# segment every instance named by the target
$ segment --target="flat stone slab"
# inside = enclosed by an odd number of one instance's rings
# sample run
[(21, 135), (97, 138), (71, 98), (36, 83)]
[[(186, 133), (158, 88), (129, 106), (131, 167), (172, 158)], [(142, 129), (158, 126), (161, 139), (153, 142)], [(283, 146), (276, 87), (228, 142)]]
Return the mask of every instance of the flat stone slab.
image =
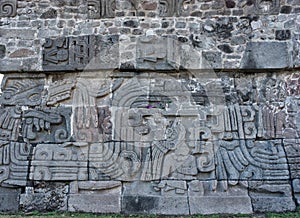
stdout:
[(248, 214), (252, 213), (251, 200), (249, 197), (243, 196), (218, 196), (220, 197), (214, 196), (204, 196), (202, 197), (191, 197), (189, 198), (191, 214), (218, 214), (222, 213), (227, 214)]
[(241, 69), (269, 69), (288, 68), (290, 65), (290, 55), (288, 51), (288, 47), (286, 43), (284, 42), (249, 42), (248, 44), (247, 42), (246, 50), (242, 59), (241, 64)]
[(18, 212), (19, 208), (19, 201), (20, 189), (15, 189), (0, 187), (0, 211), (4, 213), (13, 213)]
[(123, 187), (122, 206), (122, 211), (126, 214), (150, 214), (173, 215), (189, 215), (189, 209), (187, 193), (187, 187), (185, 181), (173, 181), (169, 180), (167, 181), (163, 181), (158, 184), (154, 183), (142, 182), (124, 183)]
[(254, 212), (274, 212), (295, 211), (296, 207), (292, 194), (292, 189), (290, 184), (288, 180), (284, 181), (262, 182), (257, 182), (256, 186), (252, 186), (249, 192), (251, 199), (253, 207)]
[(211, 180), (213, 181), (201, 181), (195, 180), (189, 183), (189, 196), (190, 214), (217, 214), (221, 213), (230, 214), (249, 214), (253, 212), (252, 209), (251, 200), (248, 194), (247, 183), (243, 185), (239, 184), (232, 186), (227, 184), (227, 182), (219, 181)]
[(73, 212), (80, 212), (101, 213), (121, 213), (121, 182), (105, 181), (101, 182), (90, 182), (74, 182), (70, 184), (71, 193), (68, 200), (68, 211)]

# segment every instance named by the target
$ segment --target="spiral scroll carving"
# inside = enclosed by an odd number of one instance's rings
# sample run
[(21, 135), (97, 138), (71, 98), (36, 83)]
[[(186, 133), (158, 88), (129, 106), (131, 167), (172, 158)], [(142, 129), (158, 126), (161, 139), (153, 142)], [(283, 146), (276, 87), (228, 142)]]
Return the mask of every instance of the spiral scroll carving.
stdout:
[(16, 7), (17, 3), (16, 0), (5, 0), (0, 2), (0, 17), (12, 17), (16, 16), (17, 10), (17, 5)]

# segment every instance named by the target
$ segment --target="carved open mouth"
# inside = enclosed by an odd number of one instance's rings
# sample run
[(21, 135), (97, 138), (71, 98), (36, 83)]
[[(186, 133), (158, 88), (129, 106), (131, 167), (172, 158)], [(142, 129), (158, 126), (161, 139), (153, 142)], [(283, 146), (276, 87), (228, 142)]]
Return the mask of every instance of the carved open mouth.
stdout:
[(150, 127), (146, 126), (139, 126), (141, 127), (136, 127), (135, 129), (138, 134), (141, 135), (148, 135), (150, 133), (151, 129)]

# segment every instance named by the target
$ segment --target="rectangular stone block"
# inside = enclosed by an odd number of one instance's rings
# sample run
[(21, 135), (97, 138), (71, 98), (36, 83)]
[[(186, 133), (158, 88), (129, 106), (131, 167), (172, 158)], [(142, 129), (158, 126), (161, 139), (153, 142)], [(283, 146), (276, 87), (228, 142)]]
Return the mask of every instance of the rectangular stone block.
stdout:
[(11, 28), (9, 29), (0, 29), (0, 33), (1, 37), (5, 38), (9, 38), (18, 39), (18, 38), (24, 40), (32, 40), (36, 39), (35, 34), (36, 34), (36, 30), (21, 28), (23, 29), (15, 29)]
[(25, 193), (21, 194), (20, 199), (20, 210), (24, 212), (38, 211), (42, 212), (51, 211), (67, 211), (67, 195), (69, 190), (69, 186), (64, 183), (59, 183), (55, 182), (51, 183), (46, 183), (43, 181), (41, 182), (35, 182), (33, 187), (25, 187)]
[(290, 181), (286, 180), (287, 181), (260, 181), (250, 182), (249, 185), (250, 190), (249, 193), (252, 203), (254, 212), (277, 212), (292, 211), (296, 209), (295, 203), (293, 199), (291, 186)]
[(148, 196), (123, 196), (122, 201), (122, 212), (126, 214), (148, 214), (171, 215), (188, 215), (189, 213), (188, 200), (186, 196), (180, 197), (166, 197), (154, 196), (150, 196), (146, 195)]
[(0, 183), (8, 185), (25, 186), (27, 181), (28, 173), (29, 159), (32, 148), (33, 147), (29, 144), (16, 142), (12, 142), (0, 148), (0, 166), (1, 170)]
[(294, 179), (292, 182), (293, 188), (294, 193), (293, 193), (296, 200), (296, 202), (299, 206), (300, 202), (300, 179), (296, 178), (298, 179)]
[(25, 110), (22, 115), (23, 121), (23, 130), (22, 134), (24, 138), (32, 143), (60, 143), (69, 141), (71, 137), (71, 125), (70, 127), (71, 122), (70, 117), (71, 119), (72, 109), (69, 107), (56, 107), (58, 108), (46, 109), (33, 109)]
[(247, 45), (246, 50), (242, 59), (241, 64), (241, 69), (277, 69), (286, 68), (290, 67), (291, 63), (291, 54), (289, 53), (287, 43), (283, 42), (248, 42)]
[(112, 18), (115, 16), (116, 2), (115, 0), (89, 0), (87, 1), (88, 7), (88, 15), (90, 19), (111, 18)]
[(170, 37), (168, 38), (159, 38), (155, 36), (143, 36), (145, 37), (140, 37), (137, 43), (137, 69), (142, 70), (172, 70), (176, 69), (176, 66), (179, 62), (178, 57), (177, 42), (178, 41)]
[(188, 16), (190, 14), (192, 6), (193, 1), (187, 1), (189, 2), (182, 0), (159, 0), (159, 8), (160, 14), (158, 14), (162, 17), (184, 16)]
[(17, 12), (17, 0), (2, 0), (0, 3), (0, 18), (3, 17), (12, 17), (16, 16)]
[(244, 140), (238, 140), (226, 141), (224, 140), (219, 142), (219, 147), (215, 153), (216, 157), (217, 177), (218, 180), (253, 181), (259, 180), (266, 181), (270, 181), (289, 180), (289, 172), (288, 165), (284, 149), (281, 140), (266, 140), (262, 141)]
[(88, 147), (87, 143), (73, 143), (69, 143), (61, 144), (39, 144), (34, 148), (33, 153), (30, 171), (30, 179), (38, 181), (66, 181), (83, 180), (87, 180), (88, 176)]
[(189, 215), (189, 210), (187, 194), (187, 187), (185, 181), (175, 181), (167, 180), (165, 181), (160, 181), (159, 183), (141, 182), (126, 183), (123, 185), (122, 208), (122, 212), (126, 214), (150, 214), (173, 215)]
[(284, 146), (286, 153), (287, 158), (290, 170), (291, 177), (292, 179), (296, 179), (299, 178), (300, 174), (300, 164), (299, 166), (300, 160), (300, 143), (299, 139), (285, 139), (284, 142)]
[(242, 185), (231, 186), (227, 184), (224, 184), (228, 181), (207, 181), (209, 182), (195, 180), (189, 183), (189, 197), (190, 213), (193, 214), (241, 214), (247, 214), (252, 213), (252, 209), (251, 200), (249, 196), (248, 197), (247, 182)]
[(0, 212), (5, 213), (14, 213), (18, 212), (19, 208), (19, 196), (21, 192), (21, 190), (20, 189), (16, 189), (0, 187)]
[(44, 88), (45, 82), (45, 75), (43, 74), (36, 75), (28, 74), (9, 74), (4, 76), (2, 83), (2, 87), (1, 87), (3, 94), (0, 98), (0, 104), (6, 106), (17, 106), (15, 105), (22, 106), (36, 106), (40, 106), (42, 101), (42, 93)]
[(107, 181), (108, 182), (101, 181), (103, 182), (74, 182), (70, 184), (71, 193), (68, 200), (68, 210), (71, 212), (81, 212), (104, 213), (121, 213), (121, 182)]

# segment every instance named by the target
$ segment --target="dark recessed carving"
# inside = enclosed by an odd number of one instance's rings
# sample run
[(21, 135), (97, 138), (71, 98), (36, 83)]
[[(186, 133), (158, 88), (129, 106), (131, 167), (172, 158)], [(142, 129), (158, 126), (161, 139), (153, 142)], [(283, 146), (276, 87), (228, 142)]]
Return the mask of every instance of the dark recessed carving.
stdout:
[(89, 18), (93, 19), (106, 18), (113, 18), (115, 15), (116, 1), (114, 0), (88, 0), (88, 14)]
[[(60, 71), (61, 70), (83, 70), (90, 63), (89, 69), (95, 67), (93, 68), (110, 69), (117, 68), (118, 60), (118, 54), (116, 53), (118, 46), (118, 36), (114, 35), (110, 36), (104, 36), (86, 35), (88, 36), (70, 37), (65, 37), (54, 39), (47, 39), (44, 45), (43, 58), (43, 69), (47, 71), (48, 70)], [(92, 59), (94, 61), (91, 63)]]
[(159, 10), (160, 16), (164, 17), (181, 16), (187, 16), (190, 14), (191, 10), (190, 6), (194, 3), (194, 0), (159, 0)]

